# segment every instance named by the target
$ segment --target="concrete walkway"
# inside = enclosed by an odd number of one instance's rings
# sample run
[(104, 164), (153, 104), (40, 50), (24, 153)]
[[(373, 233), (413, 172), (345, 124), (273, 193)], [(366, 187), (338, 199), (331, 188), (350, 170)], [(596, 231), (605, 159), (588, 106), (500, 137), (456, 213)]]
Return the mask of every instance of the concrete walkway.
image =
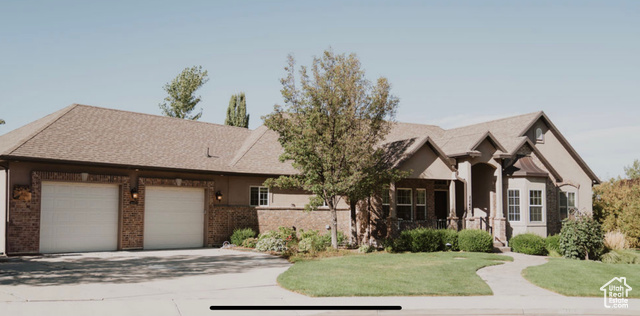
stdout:
[[(493, 289), (495, 296), (453, 297), (359, 297), (311, 298), (282, 289), (277, 284), (276, 277), (291, 266), (283, 259), (257, 253), (215, 249), (199, 249), (197, 250), (99, 253), (43, 258), (11, 259), (7, 262), (0, 262), (0, 315), (227, 315), (416, 315), (435, 314), (496, 315), (561, 314), (640, 315), (640, 299), (629, 300), (630, 309), (620, 311), (608, 310), (603, 307), (603, 298), (570, 298), (533, 286), (521, 277), (520, 272), (524, 267), (545, 263), (545, 258), (514, 254), (515, 262), (481, 269), (478, 273)], [(233, 305), (310, 305), (317, 306), (340, 305), (402, 305), (402, 311), (356, 311), (340, 312), (304, 311), (210, 311), (209, 306)]]

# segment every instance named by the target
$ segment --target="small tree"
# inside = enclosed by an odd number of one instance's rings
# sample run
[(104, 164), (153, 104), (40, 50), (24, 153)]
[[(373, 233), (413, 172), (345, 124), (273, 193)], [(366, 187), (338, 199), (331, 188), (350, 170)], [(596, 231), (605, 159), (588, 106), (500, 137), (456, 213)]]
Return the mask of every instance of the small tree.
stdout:
[(0, 125), (6, 124), (4, 123), (6, 122), (2, 119), (0, 119)]
[(632, 165), (624, 167), (625, 173), (628, 179), (636, 179), (640, 178), (640, 160), (636, 159), (634, 161)]
[(612, 179), (594, 187), (593, 192), (593, 217), (601, 223), (604, 230), (608, 232), (619, 230), (625, 234), (631, 247), (640, 247), (640, 180), (632, 180), (632, 181), (617, 179), (619, 180)]
[(564, 257), (574, 259), (597, 259), (602, 253), (604, 245), (604, 236), (600, 224), (589, 215), (581, 214), (577, 213), (574, 218), (568, 218), (563, 221), (560, 236), (560, 247), (561, 253)]
[(229, 104), (227, 111), (227, 115), (225, 121), (226, 126), (227, 125), (248, 128), (249, 124), (249, 114), (246, 113), (246, 103), (245, 92), (240, 92), (242, 93), (232, 95)]
[(398, 99), (390, 94), (390, 86), (386, 78), (379, 78), (376, 85), (372, 85), (365, 77), (359, 61), (355, 54), (335, 54), (330, 50), (323, 53), (322, 57), (313, 59), (311, 74), (304, 65), (300, 71), (301, 77), (300, 88), (296, 87), (295, 72), (295, 62), (292, 56), (288, 57), (287, 76), (281, 80), (283, 87), (281, 91), (285, 101), (285, 107), (275, 105), (274, 112), (265, 117), (265, 125), (279, 134), (279, 141), (285, 151), (280, 157), (281, 161), (290, 160), (299, 173), (294, 176), (284, 176), (264, 182), (267, 186), (287, 188), (292, 187), (302, 188), (315, 194), (305, 209), (312, 210), (324, 202), (330, 208), (332, 246), (337, 249), (337, 215), (336, 208), (343, 197), (352, 193), (352, 189), (368, 177), (367, 173), (376, 163), (376, 156), (381, 155), (382, 148), (377, 145), (390, 130), (390, 122), (394, 118)]
[(186, 68), (174, 79), (163, 87), (168, 94), (163, 103), (159, 104), (159, 106), (165, 116), (194, 120), (198, 120), (202, 115), (202, 108), (197, 114), (191, 115), (190, 114), (201, 100), (200, 96), (195, 97), (194, 92), (208, 81), (208, 71), (202, 70), (202, 66), (194, 66), (190, 68)]

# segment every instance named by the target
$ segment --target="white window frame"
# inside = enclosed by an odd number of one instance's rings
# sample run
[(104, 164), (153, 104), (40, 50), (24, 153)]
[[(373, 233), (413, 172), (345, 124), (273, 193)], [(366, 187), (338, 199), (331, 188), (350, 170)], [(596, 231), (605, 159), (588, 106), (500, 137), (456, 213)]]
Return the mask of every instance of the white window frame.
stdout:
[[(521, 222), (522, 220), (522, 201), (521, 190), (519, 189), (508, 189), (507, 192), (507, 218), (509, 222)], [(510, 192), (517, 192), (517, 194), (518, 204), (511, 204), (511, 199)], [(517, 207), (517, 212), (518, 218), (517, 220), (511, 219), (511, 207)], [(514, 215), (516, 214), (515, 212)]]
[[(416, 212), (420, 211), (421, 206), (422, 207), (424, 211), (424, 220), (427, 220), (427, 194), (426, 189), (422, 188), (416, 188)], [(419, 201), (418, 196), (418, 192), (424, 192), (424, 204), (418, 204)], [(412, 217), (413, 215), (413, 209), (412, 211)]]
[[(543, 190), (535, 189), (530, 189), (528, 198), (529, 200), (529, 222), (536, 223), (543, 223), (545, 218), (544, 215), (544, 194)], [(539, 207), (540, 209), (540, 220), (532, 220), (532, 208), (534, 208), (535, 207)], [(540, 204), (532, 204), (532, 198), (531, 193), (535, 191), (540, 193)]]
[[(268, 187), (262, 186), (250, 186), (250, 206), (269, 206), (269, 191)], [(258, 189), (258, 204), (256, 205), (252, 203), (253, 198), (252, 200), (253, 191), (254, 187)], [(263, 200), (263, 197), (266, 202), (266, 204), (262, 204)]]
[(544, 134), (541, 127), (537, 127), (534, 132), (536, 134), (534, 135), (537, 143), (544, 143)]
[[(413, 221), (413, 211), (414, 213), (413, 204), (413, 189), (411, 188), (397, 188), (396, 191), (396, 211), (397, 213), (398, 206), (409, 206), (410, 208), (410, 218), (408, 219), (402, 218), (403, 221)], [(409, 190), (410, 204), (401, 204), (399, 203), (398, 194), (400, 191), (404, 191), (405, 190)]]
[[(578, 208), (577, 203), (577, 194), (576, 192), (566, 191), (561, 191), (560, 190), (558, 199), (559, 207), (559, 219), (561, 222), (564, 218), (568, 218), (569, 214), (569, 209), (571, 208), (576, 209)], [(569, 206), (569, 195), (572, 194), (573, 196), (573, 206)], [(564, 205), (562, 204), (562, 200), (561, 196), (565, 194), (565, 198), (566, 204)], [(564, 211), (564, 214), (565, 212), (566, 216), (562, 217)]]

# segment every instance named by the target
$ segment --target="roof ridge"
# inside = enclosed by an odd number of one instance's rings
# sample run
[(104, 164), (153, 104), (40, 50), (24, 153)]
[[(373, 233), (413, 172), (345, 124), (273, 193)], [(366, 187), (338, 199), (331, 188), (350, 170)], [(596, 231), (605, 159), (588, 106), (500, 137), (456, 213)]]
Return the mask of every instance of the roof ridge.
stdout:
[[(255, 139), (250, 146), (247, 147), (247, 149), (243, 151), (238, 153), (232, 160), (229, 164), (230, 167), (233, 167), (253, 148), (262, 137), (266, 134), (269, 129), (265, 127), (263, 131), (259, 132), (259, 134)], [(259, 128), (263, 127), (265, 125), (262, 125), (257, 129), (252, 132), (257, 132)], [(248, 138), (247, 141), (251, 136), (251, 134)]]
[(30, 140), (34, 138), (52, 125), (60, 119), (71, 111), (79, 106), (79, 104), (73, 103), (65, 109), (49, 114), (55, 114), (56, 112), (60, 112), (58, 115), (53, 117), (52, 120), (29, 135), (18, 141), (17, 144), (10, 148), (6, 151), (5, 155), (9, 155), (21, 147)]
[(196, 120), (191, 120), (173, 117), (161, 115), (132, 111), (119, 109), (110, 108), (98, 106), (84, 104), (80, 104), (74, 103), (74, 105), (91, 108), (106, 110), (118, 112), (130, 113), (147, 116), (163, 118), (197, 123), (204, 124), (214, 125), (222, 127), (226, 127), (251, 131), (254, 131), (247, 128), (216, 123), (200, 121)]
[(542, 109), (541, 111), (538, 111), (522, 114), (511, 116), (501, 118), (493, 120), (486, 121), (468, 125), (461, 126), (449, 129), (446, 129), (446, 131), (451, 131), (480, 125), (485, 124), (503, 121), (506, 120), (530, 115), (543, 113)]

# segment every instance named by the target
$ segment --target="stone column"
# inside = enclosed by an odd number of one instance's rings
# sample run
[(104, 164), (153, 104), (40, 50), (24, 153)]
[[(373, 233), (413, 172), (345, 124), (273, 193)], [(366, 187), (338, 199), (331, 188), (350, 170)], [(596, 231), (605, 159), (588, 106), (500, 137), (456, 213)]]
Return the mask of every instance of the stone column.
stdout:
[[(454, 229), (457, 230), (459, 229), (458, 224), (458, 218), (456, 212), (456, 201), (455, 180), (450, 180), (449, 187), (448, 195), (449, 199), (449, 217), (448, 215), (449, 223), (448, 228)], [(455, 179), (455, 171), (453, 175)]]
[(506, 240), (506, 218), (504, 217), (503, 198), (503, 192), (502, 165), (500, 160), (498, 166), (495, 173), (496, 179), (496, 208), (495, 215), (493, 221), (493, 231), (494, 237), (498, 239), (505, 244)]
[(466, 228), (476, 228), (475, 225), (473, 216), (472, 189), (472, 170), (470, 161), (465, 160), (458, 163), (458, 173), (460, 178), (464, 181), (465, 211), (465, 215), (464, 219)]

